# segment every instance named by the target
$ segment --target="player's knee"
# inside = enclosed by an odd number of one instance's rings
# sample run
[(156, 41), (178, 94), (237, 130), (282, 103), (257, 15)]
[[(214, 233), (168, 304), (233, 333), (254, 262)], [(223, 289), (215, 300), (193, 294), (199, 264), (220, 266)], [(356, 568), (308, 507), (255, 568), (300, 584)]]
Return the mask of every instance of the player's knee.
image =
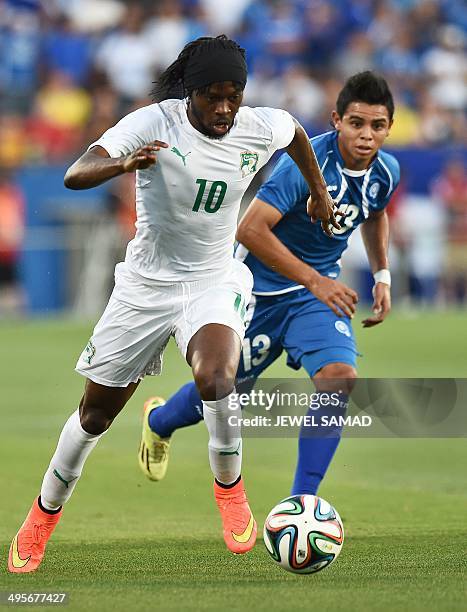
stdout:
[(353, 366), (343, 363), (335, 363), (331, 364), (327, 364), (316, 373), (313, 379), (318, 390), (335, 391), (341, 391), (347, 394), (350, 394), (356, 384), (357, 376), (357, 371)]
[(94, 401), (89, 399), (84, 395), (80, 403), (80, 423), (85, 432), (94, 435), (99, 435), (105, 432), (111, 425), (114, 419), (114, 415), (109, 413), (104, 406), (100, 405)]
[(88, 380), (86, 384), (85, 391), (80, 403), (80, 421), (81, 425), (86, 432), (95, 435), (99, 435), (108, 429), (115, 418), (124, 407), (126, 403), (133, 393), (137, 386), (136, 382), (123, 388), (117, 387), (107, 387), (100, 385)]
[(205, 401), (213, 401), (221, 399), (229, 395), (234, 390), (234, 381), (236, 372), (234, 368), (227, 365), (209, 364), (199, 364), (193, 371), (195, 382), (201, 397)]

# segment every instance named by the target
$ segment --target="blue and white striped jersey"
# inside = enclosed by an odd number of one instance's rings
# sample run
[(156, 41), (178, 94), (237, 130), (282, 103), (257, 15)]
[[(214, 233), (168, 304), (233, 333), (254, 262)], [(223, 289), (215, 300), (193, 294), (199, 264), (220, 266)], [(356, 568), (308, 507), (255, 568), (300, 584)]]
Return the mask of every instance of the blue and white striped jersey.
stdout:
[[(257, 197), (278, 209), (284, 215), (272, 231), (288, 248), (293, 254), (323, 274), (335, 278), (340, 273), (340, 258), (347, 246), (349, 237), (359, 224), (365, 221), (371, 211), (379, 211), (386, 207), (400, 179), (399, 164), (393, 156), (381, 150), (368, 168), (360, 171), (346, 169), (338, 147), (336, 130), (311, 138), (312, 144), (331, 196), (338, 211), (345, 216), (339, 217), (340, 230), (333, 229), (333, 238), (328, 237), (324, 232), (320, 223), (312, 224), (306, 212), (306, 202), (310, 193), (307, 184), (293, 160), (286, 153), (281, 157), (269, 178), (258, 191)], [(271, 295), (284, 293), (300, 288), (293, 281), (271, 270), (239, 244), (236, 251), (236, 257), (243, 260), (254, 275), (254, 293), (260, 295)]]

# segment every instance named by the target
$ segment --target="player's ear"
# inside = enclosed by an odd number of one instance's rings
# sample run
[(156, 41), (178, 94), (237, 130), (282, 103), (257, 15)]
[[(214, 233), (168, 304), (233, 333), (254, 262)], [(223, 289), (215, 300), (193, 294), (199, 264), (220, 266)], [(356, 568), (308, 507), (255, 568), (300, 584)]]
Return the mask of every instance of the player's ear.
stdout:
[(342, 121), (340, 116), (339, 115), (336, 110), (333, 110), (331, 114), (331, 121), (334, 126), (335, 129), (340, 129), (340, 126)]

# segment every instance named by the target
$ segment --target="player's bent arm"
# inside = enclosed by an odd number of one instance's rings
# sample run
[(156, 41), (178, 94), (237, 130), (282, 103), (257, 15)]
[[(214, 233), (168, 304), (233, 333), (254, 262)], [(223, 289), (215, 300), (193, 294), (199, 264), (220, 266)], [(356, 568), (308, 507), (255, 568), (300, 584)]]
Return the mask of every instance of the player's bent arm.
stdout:
[(389, 234), (389, 223), (386, 210), (370, 213), (369, 217), (361, 226), (361, 231), (362, 237), (367, 254), (370, 266), (373, 274), (380, 270), (389, 268), (388, 254)]
[(295, 256), (275, 235), (271, 230), (279, 222), (283, 215), (278, 209), (258, 198), (254, 198), (241, 220), (237, 229), (236, 239), (243, 245), (256, 257), (274, 271), (308, 288), (321, 276), (318, 272)]
[(64, 178), (64, 183), (66, 187), (75, 190), (86, 189), (98, 186), (108, 180), (127, 172), (133, 172), (139, 169), (145, 169), (157, 162), (156, 153), (161, 147), (166, 148), (169, 146), (165, 143), (157, 140), (135, 150), (129, 154), (116, 158), (112, 158), (104, 148), (98, 145), (83, 154), (67, 171)]
[(285, 150), (298, 166), (307, 183), (312, 197), (317, 197), (327, 195), (326, 185), (317, 161), (313, 148), (303, 127), (295, 120), (295, 135), (291, 142)]
[(282, 219), (282, 213), (274, 207), (256, 197), (250, 205), (242, 219), (237, 230), (237, 240), (266, 265), (271, 269), (305, 287), (339, 316), (345, 314), (352, 317), (355, 311), (355, 305), (358, 299), (356, 292), (339, 282), (322, 275), (311, 266), (305, 263), (294, 255), (275, 235), (271, 229)]
[(106, 181), (123, 173), (123, 157), (119, 158), (111, 158), (105, 149), (99, 146), (97, 146), (86, 152), (68, 168), (64, 178), (64, 183), (67, 188), (77, 190), (91, 188), (97, 186)]
[(340, 229), (340, 225), (336, 221), (333, 211), (334, 206), (329, 194), (315, 154), (313, 148), (305, 131), (301, 125), (295, 119), (295, 135), (289, 146), (285, 149), (298, 167), (308, 185), (311, 196), (307, 206), (308, 213), (311, 217), (313, 221), (320, 220), (323, 222), (323, 228), (328, 235), (332, 236), (329, 225), (333, 225), (336, 229)]

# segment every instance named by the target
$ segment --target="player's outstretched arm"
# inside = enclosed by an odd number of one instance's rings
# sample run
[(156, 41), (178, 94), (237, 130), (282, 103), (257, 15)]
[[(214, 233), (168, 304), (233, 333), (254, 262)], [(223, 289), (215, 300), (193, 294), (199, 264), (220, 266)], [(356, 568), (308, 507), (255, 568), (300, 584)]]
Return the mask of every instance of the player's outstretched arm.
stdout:
[(346, 315), (352, 318), (355, 311), (358, 297), (356, 292), (342, 283), (321, 275), (318, 271), (298, 258), (281, 242), (271, 230), (282, 219), (282, 213), (274, 207), (258, 198), (254, 198), (244, 215), (238, 227), (236, 236), (237, 240), (266, 265), (271, 269), (305, 287), (339, 316)]
[(64, 183), (67, 188), (76, 190), (92, 188), (97, 186), (112, 178), (127, 172), (133, 172), (138, 169), (145, 169), (156, 163), (157, 159), (156, 154), (160, 149), (169, 147), (166, 143), (159, 141), (155, 141), (137, 149), (128, 155), (116, 158), (111, 158), (108, 153), (103, 147), (97, 146), (94, 147), (82, 155), (67, 171), (64, 178)]
[[(386, 211), (385, 210), (371, 213), (367, 220), (361, 225), (361, 233), (372, 272), (375, 276), (375, 285), (373, 291), (374, 302), (372, 306), (373, 316), (362, 321), (363, 327), (371, 327), (382, 322), (389, 313), (391, 308), (390, 281), (388, 255), (389, 233), (389, 223)], [(380, 274), (381, 270), (385, 273)]]
[(314, 151), (310, 143), (308, 136), (302, 126), (295, 120), (296, 129), (294, 138), (286, 149), (287, 152), (297, 165), (306, 181), (308, 185), (311, 195), (307, 204), (307, 210), (313, 222), (321, 221), (324, 231), (332, 238), (331, 226), (340, 229), (340, 226), (337, 221), (333, 212), (334, 206), (333, 202), (329, 194), (315, 155)]

